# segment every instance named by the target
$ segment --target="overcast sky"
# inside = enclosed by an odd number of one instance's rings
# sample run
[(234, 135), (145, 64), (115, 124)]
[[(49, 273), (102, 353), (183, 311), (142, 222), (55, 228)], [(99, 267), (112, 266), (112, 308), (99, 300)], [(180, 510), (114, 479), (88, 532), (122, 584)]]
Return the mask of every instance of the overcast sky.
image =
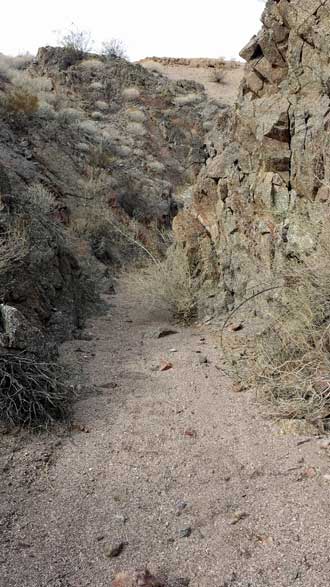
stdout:
[(127, 48), (129, 57), (134, 60), (153, 55), (160, 56), (199, 57), (237, 57), (239, 51), (250, 38), (260, 27), (260, 17), (263, 7), (263, 0), (86, 0), (57, 0), (50, 2), (46, 0), (11, 0), (2, 7), (0, 26), (0, 52), (13, 55), (28, 51), (34, 54), (39, 46), (56, 44), (58, 37), (53, 31), (70, 28), (72, 22), (80, 29), (88, 29), (96, 41), (96, 48), (105, 40), (115, 37), (122, 39)]

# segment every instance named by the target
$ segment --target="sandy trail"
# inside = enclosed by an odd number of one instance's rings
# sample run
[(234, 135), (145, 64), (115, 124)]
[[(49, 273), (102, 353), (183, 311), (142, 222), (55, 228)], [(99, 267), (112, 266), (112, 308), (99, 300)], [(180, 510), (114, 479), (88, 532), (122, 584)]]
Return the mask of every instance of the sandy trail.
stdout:
[[(1, 435), (0, 533), (0, 583), (2, 587), (109, 587), (116, 571), (147, 565), (150, 570), (172, 577), (185, 577), (191, 587), (328, 587), (330, 582), (330, 482), (323, 476), (330, 473), (329, 452), (321, 448), (319, 440), (301, 443), (304, 438), (280, 435), (277, 427), (262, 417), (252, 393), (234, 393), (230, 381), (215, 367), (221, 365), (220, 353), (207, 329), (174, 327), (178, 333), (159, 339), (155, 337), (155, 330), (170, 324), (168, 317), (153, 317), (143, 306), (119, 296), (108, 297), (108, 314), (90, 321), (87, 330), (92, 340), (75, 340), (64, 345), (63, 354), (68, 362), (81, 367), (96, 389), (75, 404), (74, 430), (69, 434), (60, 429), (39, 437), (19, 436), (12, 433)], [(117, 558), (108, 558), (109, 550), (122, 542), (126, 544)], [(161, 373), (158, 367), (162, 359), (171, 361), (174, 368)]]

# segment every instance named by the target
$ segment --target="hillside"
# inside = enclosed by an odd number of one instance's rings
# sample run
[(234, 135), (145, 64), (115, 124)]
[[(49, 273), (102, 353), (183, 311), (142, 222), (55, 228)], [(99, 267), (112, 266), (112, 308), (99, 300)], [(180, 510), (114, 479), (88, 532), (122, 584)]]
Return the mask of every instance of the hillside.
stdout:
[[(60, 48), (41, 48), (33, 62), (4, 57), (0, 59), (1, 86), (0, 161), (3, 228), (4, 235), (10, 223), (15, 231), (26, 209), (32, 204), (42, 212), (46, 240), (38, 244), (38, 256), (33, 253), (33, 235), (28, 237), (27, 255), (14, 271), (19, 260), (13, 258), (14, 281), (4, 291), (3, 300), (22, 310), (26, 318), (47, 329), (54, 323), (58, 332), (64, 322), (67, 335), (80, 325), (84, 302), (78, 300), (81, 293), (81, 280), (86, 281), (87, 269), (91, 281), (101, 280), (111, 286), (111, 275), (106, 266), (117, 268), (134, 260), (145, 247), (155, 254), (161, 254), (173, 219), (183, 202), (183, 195), (192, 185), (206, 157), (204, 146), (206, 134), (220, 112), (219, 106), (209, 101), (202, 86), (193, 81), (170, 82), (167, 78), (120, 58), (106, 59), (90, 54), (80, 54)], [(62, 254), (57, 243), (49, 244), (50, 233), (60, 231), (64, 242)], [(43, 256), (40, 247), (46, 247)]]

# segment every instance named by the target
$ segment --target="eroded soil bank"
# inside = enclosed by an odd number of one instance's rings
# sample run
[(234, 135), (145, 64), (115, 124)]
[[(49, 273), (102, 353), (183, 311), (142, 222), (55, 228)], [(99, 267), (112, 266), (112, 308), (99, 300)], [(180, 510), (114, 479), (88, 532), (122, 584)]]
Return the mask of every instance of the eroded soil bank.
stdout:
[[(89, 322), (84, 339), (67, 342), (62, 349), (65, 360), (90, 380), (92, 391), (82, 392), (74, 411), (74, 424), (70, 432), (61, 428), (36, 437), (1, 431), (0, 584), (4, 587), (109, 587), (116, 572), (146, 565), (152, 571), (170, 577), (169, 586), (179, 577), (192, 587), (299, 587), (328, 587), (330, 568), (329, 542), (330, 508), (329, 454), (319, 439), (281, 435), (277, 426), (263, 417), (252, 393), (235, 393), (230, 380), (221, 373), (221, 354), (210, 331), (203, 327), (182, 328), (172, 324), (167, 316), (152, 315), (144, 306), (117, 294), (108, 298), (108, 313)], [(170, 325), (177, 333), (157, 339), (158, 330)], [(162, 361), (172, 362), (173, 367), (165, 372), (158, 369)], [(112, 551), (121, 544), (123, 550), (115, 558)]]

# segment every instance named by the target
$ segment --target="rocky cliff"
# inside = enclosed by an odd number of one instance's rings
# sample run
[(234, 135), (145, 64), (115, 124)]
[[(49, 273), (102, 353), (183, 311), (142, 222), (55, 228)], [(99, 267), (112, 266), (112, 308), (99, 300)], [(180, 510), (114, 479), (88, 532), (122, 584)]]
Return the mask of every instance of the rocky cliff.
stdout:
[(229, 120), (223, 119), (214, 130), (212, 141), (208, 141), (208, 159), (198, 179), (191, 208), (183, 212), (175, 221), (176, 238), (186, 243), (199, 278), (212, 281), (218, 286), (218, 295), (213, 299), (218, 311), (225, 311), (254, 291), (273, 281), (288, 263), (300, 263), (307, 256), (319, 253), (322, 238), (328, 231), (330, 184), (330, 156), (328, 131), (330, 120), (330, 65), (329, 54), (330, 2), (326, 0), (268, 0), (262, 19), (262, 29), (242, 50), (241, 55), (247, 62), (239, 98)]

